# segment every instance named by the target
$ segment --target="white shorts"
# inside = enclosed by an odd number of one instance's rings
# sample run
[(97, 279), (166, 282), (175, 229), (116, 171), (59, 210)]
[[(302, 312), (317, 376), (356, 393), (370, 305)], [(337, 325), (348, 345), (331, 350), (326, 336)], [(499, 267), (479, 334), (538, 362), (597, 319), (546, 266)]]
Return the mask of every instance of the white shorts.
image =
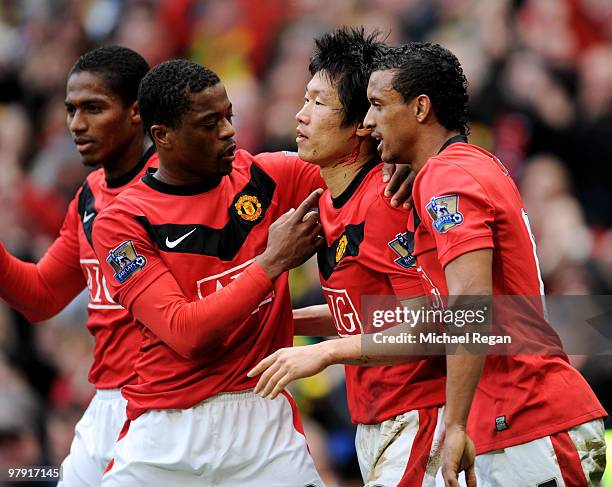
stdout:
[(606, 463), (606, 450), (603, 421), (598, 419), (561, 432), (526, 443), (476, 456), (476, 470), (478, 487), (583, 487), (600, 486)]
[(428, 487), (436, 485), (436, 475), (439, 471), (440, 453), (444, 432), (443, 407), (432, 407), (407, 412), (375, 425), (358, 425), (355, 443), (361, 472), (366, 487), (382, 486), (387, 487), (407, 487), (424, 486)]
[(309, 454), (295, 403), (289, 394), (285, 393), (272, 400), (263, 399), (250, 391), (219, 394), (187, 410), (152, 410), (127, 423), (115, 448), (115, 456), (112, 465), (103, 478), (102, 487), (174, 486), (275, 487), (323, 487), (322, 483)]
[(58, 487), (91, 487), (100, 485), (103, 473), (113, 455), (113, 450), (120, 431), (126, 419), (126, 401), (122, 396), (119, 389), (97, 390), (86, 411), (75, 427), (75, 435), (71, 445), (70, 452), (62, 463), (63, 480), (58, 483)]

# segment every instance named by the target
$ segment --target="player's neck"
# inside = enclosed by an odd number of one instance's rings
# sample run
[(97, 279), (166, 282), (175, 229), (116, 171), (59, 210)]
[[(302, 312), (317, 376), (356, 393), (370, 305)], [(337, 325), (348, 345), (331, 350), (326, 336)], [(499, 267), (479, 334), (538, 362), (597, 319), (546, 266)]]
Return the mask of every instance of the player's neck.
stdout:
[(421, 170), (430, 158), (438, 154), (438, 153), (446, 141), (452, 137), (459, 135), (459, 131), (449, 130), (437, 124), (428, 127), (424, 130), (419, 142), (415, 148), (415, 152), (411, 166), (412, 170), (417, 173)]
[(145, 139), (144, 134), (135, 139), (120, 156), (111, 161), (103, 165), (104, 169), (105, 177), (108, 180), (116, 179), (130, 172), (140, 161), (148, 146), (145, 146)]
[(347, 188), (359, 172), (361, 168), (375, 156), (360, 151), (359, 155), (354, 155), (327, 167), (321, 167), (321, 175), (327, 186), (333, 198), (340, 196)]

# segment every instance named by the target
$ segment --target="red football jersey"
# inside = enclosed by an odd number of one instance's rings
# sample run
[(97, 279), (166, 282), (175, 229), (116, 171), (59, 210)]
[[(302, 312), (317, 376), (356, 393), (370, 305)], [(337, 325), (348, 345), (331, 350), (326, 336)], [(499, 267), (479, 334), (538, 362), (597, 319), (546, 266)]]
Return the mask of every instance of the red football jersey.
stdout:
[[(362, 296), (369, 296), (421, 297), (424, 293), (413, 259), (403, 251), (403, 235), (406, 230), (407, 210), (392, 207), (383, 195), (382, 163), (373, 161), (364, 166), (346, 190), (334, 200), (328, 189), (320, 199), (320, 218), (325, 234), (327, 246), (319, 251), (318, 258), (321, 284), (340, 337), (373, 331), (366, 326), (362, 312)], [(398, 365), (369, 367), (346, 365), (346, 384), (349, 408), (353, 422), (364, 424), (376, 424), (410, 410), (444, 404), (445, 390), (445, 357), (433, 357), (419, 362)]]
[[(270, 153), (254, 156), (243, 150), (238, 150), (231, 174), (205, 185), (174, 186), (162, 183), (148, 173), (140, 183), (122, 194), (97, 220), (94, 234), (96, 253), (102, 258), (110, 257), (102, 265), (112, 296), (128, 309), (137, 297), (165, 272), (170, 272), (179, 285), (188, 301), (197, 301), (222, 289), (239, 276), (266, 247), (270, 224), (292, 207), (297, 207), (314, 189), (324, 186), (318, 168), (285, 153)], [(143, 339), (135, 368), (139, 377), (138, 384), (126, 386), (121, 390), (128, 401), (127, 415), (132, 420), (149, 409), (187, 409), (216, 394), (254, 388), (259, 378), (248, 378), (246, 373), (264, 358), (278, 349), (292, 345), (294, 328), (286, 272), (275, 281), (273, 290), (243, 322), (235, 324), (228, 336), (213, 349), (191, 358), (180, 355), (140, 322)], [(117, 257), (116, 247), (122, 245), (128, 250)]]
[(89, 175), (71, 203), (59, 237), (50, 248), (45, 257), (54, 259), (65, 264), (79, 265), (89, 289), (88, 317), (87, 328), (94, 338), (94, 359), (89, 374), (89, 381), (99, 389), (119, 388), (137, 380), (133, 367), (140, 340), (137, 327), (127, 311), (113, 300), (92, 246), (92, 226), (98, 215), (114, 198), (128, 187), (138, 182), (148, 167), (156, 167), (158, 158), (153, 146), (143, 156), (138, 164), (128, 173), (116, 179), (107, 181), (102, 168), (96, 170)]
[[(449, 295), (443, 268), (450, 262), (465, 253), (480, 249), (493, 248), (493, 295), (537, 297), (544, 293), (535, 252), (535, 245), (520, 195), (512, 179), (497, 158), (480, 148), (466, 143), (462, 136), (449, 141), (438, 155), (431, 158), (416, 177), (413, 191), (416, 226), (414, 255), (424, 280), (434, 294)], [(569, 364), (563, 352), (559, 355), (488, 355), (469, 415), (468, 431), (475, 443), (478, 454), (523, 443), (561, 431), (607, 415), (581, 374)], [(525, 328), (525, 319), (538, 320), (528, 324), (545, 338), (557, 336), (544, 319), (541, 299), (526, 299), (516, 313), (515, 328)]]

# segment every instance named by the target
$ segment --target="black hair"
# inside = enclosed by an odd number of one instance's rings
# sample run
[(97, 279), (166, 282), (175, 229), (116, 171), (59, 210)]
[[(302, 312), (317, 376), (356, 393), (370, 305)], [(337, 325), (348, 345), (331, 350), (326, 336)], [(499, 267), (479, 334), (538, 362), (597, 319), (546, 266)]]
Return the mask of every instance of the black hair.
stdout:
[(464, 135), (469, 134), (467, 110), (468, 96), (467, 90), (468, 84), (462, 68), (456, 56), (447, 49), (437, 44), (429, 43), (413, 42), (399, 47), (389, 49), (386, 56), (379, 61), (375, 70), (382, 70), (391, 69), (396, 70), (392, 84), (393, 88), (401, 94), (405, 102), (409, 102), (421, 94), (427, 95), (431, 101), (433, 110), (440, 124), (449, 130), (455, 130)]
[(103, 78), (110, 90), (121, 98), (125, 106), (129, 106), (136, 101), (140, 82), (151, 67), (140, 54), (126, 47), (112, 45), (98, 48), (88, 52), (80, 56), (70, 70), (69, 75), (81, 72), (91, 72)]
[(375, 31), (366, 35), (364, 27), (348, 27), (344, 26), (315, 40), (315, 48), (308, 67), (312, 76), (321, 71), (337, 86), (338, 95), (343, 108), (343, 115), (342, 126), (346, 127), (356, 122), (362, 122), (369, 108), (367, 93), (368, 80), (375, 64), (388, 48), (380, 38), (380, 31)]
[(138, 99), (141, 116), (145, 127), (149, 132), (151, 125), (163, 125), (174, 128), (179, 126), (183, 115), (188, 109), (191, 102), (190, 98), (192, 93), (198, 93), (220, 82), (220, 78), (211, 70), (203, 66), (184, 59), (165, 61), (155, 67), (142, 79), (138, 93)]

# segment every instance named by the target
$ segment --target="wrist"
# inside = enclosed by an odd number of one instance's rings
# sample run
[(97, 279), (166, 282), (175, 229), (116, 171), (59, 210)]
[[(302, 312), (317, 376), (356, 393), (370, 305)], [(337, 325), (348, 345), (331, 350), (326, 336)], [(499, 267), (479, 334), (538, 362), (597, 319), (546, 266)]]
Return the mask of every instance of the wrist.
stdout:
[(454, 420), (447, 418), (445, 418), (445, 429), (447, 432), (451, 432), (455, 431), (456, 432), (460, 431), (465, 432), (466, 430), (466, 423), (461, 421)]
[(325, 366), (326, 367), (339, 362), (337, 361), (336, 346), (335, 342), (339, 340), (327, 340), (314, 345), (318, 348)]
[(284, 271), (278, 263), (277, 259), (271, 258), (265, 252), (258, 256), (257, 256), (255, 260), (268, 276), (271, 281), (275, 281)]

